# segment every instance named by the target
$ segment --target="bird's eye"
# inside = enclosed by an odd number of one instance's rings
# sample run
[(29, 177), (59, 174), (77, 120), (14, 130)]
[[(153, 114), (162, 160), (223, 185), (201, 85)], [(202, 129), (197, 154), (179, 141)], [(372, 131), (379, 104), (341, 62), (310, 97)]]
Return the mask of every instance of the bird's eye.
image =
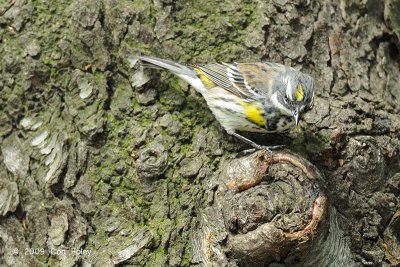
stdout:
[(286, 104), (289, 100), (288, 96), (286, 95), (284, 95), (284, 100)]

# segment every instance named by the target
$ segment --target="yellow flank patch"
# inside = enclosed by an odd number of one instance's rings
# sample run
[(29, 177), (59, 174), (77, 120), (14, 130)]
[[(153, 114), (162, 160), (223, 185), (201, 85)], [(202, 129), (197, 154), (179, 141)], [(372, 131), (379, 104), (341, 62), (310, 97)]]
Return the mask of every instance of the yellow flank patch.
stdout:
[(296, 99), (298, 101), (302, 101), (304, 97), (304, 92), (301, 84), (300, 84), (297, 89), (295, 93)]
[(253, 103), (249, 103), (244, 101), (240, 101), (240, 103), (242, 106), (244, 110), (247, 119), (256, 124), (259, 126), (265, 126), (266, 124), (266, 120), (263, 115), (264, 111), (263, 110), (258, 103), (254, 102)]
[(213, 83), (203, 72), (202, 70), (198, 68), (194, 68), (195, 72), (199, 75), (199, 77), (203, 83), (207, 88), (209, 88), (213, 87), (214, 84)]

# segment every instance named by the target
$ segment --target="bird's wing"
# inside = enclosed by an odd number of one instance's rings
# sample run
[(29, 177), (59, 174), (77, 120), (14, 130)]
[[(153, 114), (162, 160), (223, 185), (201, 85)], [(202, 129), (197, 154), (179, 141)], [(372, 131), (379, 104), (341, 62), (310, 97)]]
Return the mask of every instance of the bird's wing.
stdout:
[(271, 89), (272, 83), (278, 72), (277, 68), (274, 63), (268, 64), (270, 63), (234, 63), (230, 64), (224, 63), (213, 63), (211, 64), (195, 66), (200, 69), (203, 75), (204, 75), (215, 84), (232, 93), (242, 98), (251, 100), (253, 99), (257, 99), (261, 96), (266, 95)]
[(282, 65), (273, 63), (266, 62), (264, 63), (241, 63), (237, 64), (237, 68), (240, 72), (244, 78), (245, 85), (249, 88), (249, 90), (258, 95), (264, 96), (268, 96), (272, 94), (272, 88), (274, 81), (278, 74), (285, 71), (286, 67)]

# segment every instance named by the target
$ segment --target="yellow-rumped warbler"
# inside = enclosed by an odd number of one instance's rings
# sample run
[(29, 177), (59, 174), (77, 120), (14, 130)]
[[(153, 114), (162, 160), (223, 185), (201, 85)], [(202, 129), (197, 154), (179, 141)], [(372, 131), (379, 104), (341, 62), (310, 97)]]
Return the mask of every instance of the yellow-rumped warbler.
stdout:
[(314, 82), (313, 78), (291, 67), (269, 62), (257, 63), (214, 63), (203, 65), (187, 66), (168, 60), (151, 57), (139, 56), (138, 58), (144, 67), (155, 68), (163, 68), (168, 70), (190, 84), (203, 96), (216, 118), (227, 132), (258, 149), (265, 149), (274, 148), (274, 146), (262, 146), (237, 133), (236, 131), (261, 132), (283, 132), (298, 123), (303, 113), (312, 108), (314, 99)]

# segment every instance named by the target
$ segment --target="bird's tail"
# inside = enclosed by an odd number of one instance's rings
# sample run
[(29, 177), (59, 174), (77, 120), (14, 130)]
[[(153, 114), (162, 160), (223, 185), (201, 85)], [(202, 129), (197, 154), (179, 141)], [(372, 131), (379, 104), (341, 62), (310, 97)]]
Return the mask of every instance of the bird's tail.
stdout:
[(144, 68), (164, 69), (168, 70), (172, 73), (185, 81), (194, 87), (198, 92), (202, 93), (205, 88), (201, 80), (198, 75), (192, 67), (187, 66), (168, 60), (153, 57), (139, 56), (136, 58), (141, 61)]

